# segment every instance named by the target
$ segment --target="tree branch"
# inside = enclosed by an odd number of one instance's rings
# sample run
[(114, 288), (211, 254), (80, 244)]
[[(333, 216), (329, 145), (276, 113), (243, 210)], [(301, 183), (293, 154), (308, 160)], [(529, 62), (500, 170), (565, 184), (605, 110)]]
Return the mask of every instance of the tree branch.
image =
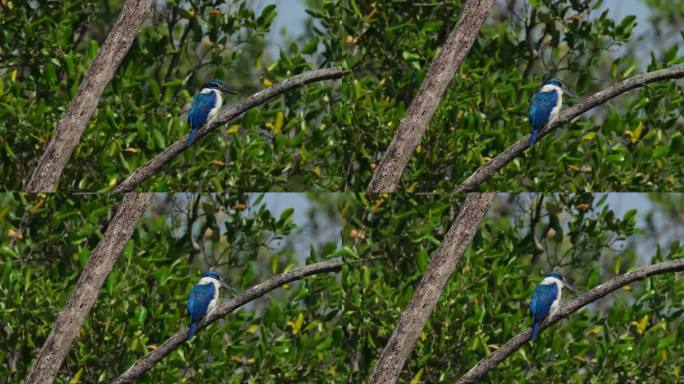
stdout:
[[(240, 293), (218, 307), (216, 311), (211, 317), (203, 319), (198, 326), (198, 331), (217, 320), (229, 314), (240, 307), (287, 283), (320, 273), (340, 271), (344, 262), (340, 260), (327, 260), (321, 262), (297, 267), (282, 274), (274, 276)], [(156, 364), (186, 341), (189, 328), (184, 327), (158, 347), (137, 361), (112, 383), (116, 384), (130, 383), (139, 378)]]
[(481, 26), (490, 12), (493, 0), (468, 0), (463, 9), (461, 18), (451, 32), (442, 48), (431, 65), (419, 89), (410, 105), (381, 161), (374, 173), (367, 191), (373, 193), (395, 191), (405, 168), (437, 108), (447, 88), (463, 60), (470, 50), (479, 32)]
[[(540, 326), (541, 331), (583, 307), (595, 301), (624, 286), (651, 276), (672, 272), (684, 271), (684, 259), (677, 259), (656, 264), (645, 266), (616, 277), (584, 293), (563, 306), (552, 316), (543, 321)], [(473, 383), (479, 380), (487, 373), (518, 349), (529, 340), (532, 330), (528, 328), (511, 339), (496, 351), (481, 360), (456, 382), (458, 384)]]
[(66, 355), (70, 349), (85, 319), (95, 302), (104, 281), (111, 271), (118, 257), (125, 245), (131, 237), (137, 222), (145, 211), (151, 197), (150, 193), (133, 193), (125, 195), (107, 229), (104, 235), (92, 253), (87, 265), (81, 274), (67, 302), (58, 315), (53, 328), (44, 343), (25, 381), (26, 384), (41, 383), (52, 383), (55, 379)]
[[(557, 118), (543, 127), (538, 134), (538, 141), (549, 133), (587, 111), (623, 93), (657, 81), (680, 78), (684, 77), (684, 67), (680, 66), (658, 70), (629, 78), (595, 94), (581, 100), (573, 106), (562, 111)], [(493, 174), (527, 149), (530, 134), (528, 134), (490, 161), (479, 168), (457, 188), (457, 192), (473, 191), (477, 189), (480, 184), (490, 178)]]
[[(227, 107), (222, 109), (213, 120), (199, 129), (196, 134), (195, 143), (218, 127), (223, 125), (250, 109), (260, 105), (288, 91), (311, 83), (325, 80), (341, 78), (347, 71), (340, 68), (329, 68), (309, 71), (295, 76), (256, 93), (247, 98)], [(186, 144), (188, 133), (158, 155), (137, 169), (126, 179), (116, 187), (115, 192), (126, 192), (134, 189), (182, 152), (187, 149)]]
[(480, 194), (468, 194), (459, 214), (453, 222), (442, 243), (431, 259), (426, 271), (416, 289), (411, 300), (400, 316), (398, 324), (387, 343), (379, 359), (369, 380), (370, 384), (396, 382), (406, 361), (429, 317), (437, 303), (446, 283), (453, 273), (457, 265), (476, 233), (482, 219), (492, 202), (494, 194), (490, 193)]
[(25, 187), (25, 192), (50, 192), (56, 190), (63, 171), (73, 151), (78, 144), (90, 118), (96, 109), (103, 92), (132, 45), (143, 21), (153, 2), (152, 0), (127, 0), (124, 5), (119, 18), (103, 44), (83, 79), (77, 93), (72, 100), (66, 113), (58, 123), (51, 139)]

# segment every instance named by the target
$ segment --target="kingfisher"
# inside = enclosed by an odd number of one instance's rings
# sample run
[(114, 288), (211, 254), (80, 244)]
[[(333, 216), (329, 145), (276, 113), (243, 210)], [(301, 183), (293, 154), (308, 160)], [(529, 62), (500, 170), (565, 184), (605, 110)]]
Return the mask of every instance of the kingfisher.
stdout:
[(570, 96), (574, 96), (565, 86), (562, 81), (555, 78), (551, 78), (545, 82), (540, 91), (533, 95), (529, 113), (530, 122), (532, 123), (532, 132), (528, 143), (528, 147), (533, 146), (536, 141), (539, 130), (550, 121), (556, 118), (562, 105), (562, 99), (564, 92)]
[(194, 98), (188, 113), (188, 120), (191, 130), (186, 143), (188, 147), (193, 143), (196, 132), (200, 127), (211, 120), (217, 113), (221, 107), (223, 102), (222, 93), (237, 94), (237, 91), (224, 85), (224, 82), (220, 80), (211, 80), (204, 83), (200, 92), (196, 94)]
[(538, 333), (540, 323), (547, 317), (553, 315), (560, 305), (561, 299), (561, 289), (565, 288), (573, 292), (577, 291), (567, 282), (561, 272), (553, 271), (546, 274), (544, 279), (535, 287), (530, 304), (530, 313), (533, 318), (533, 323), (531, 339), (535, 339)]
[(187, 338), (188, 340), (193, 337), (197, 329), (197, 325), (201, 319), (212, 314), (216, 311), (219, 293), (219, 289), (221, 286), (227, 289), (231, 289), (224, 281), (221, 275), (215, 271), (207, 271), (201, 275), (200, 281), (192, 287), (187, 304), (187, 311), (191, 321), (191, 326)]

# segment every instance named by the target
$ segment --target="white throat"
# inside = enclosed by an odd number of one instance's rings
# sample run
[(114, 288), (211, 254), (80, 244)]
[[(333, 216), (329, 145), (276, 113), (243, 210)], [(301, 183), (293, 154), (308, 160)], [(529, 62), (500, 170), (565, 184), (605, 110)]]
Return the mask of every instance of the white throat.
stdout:
[(221, 285), (221, 284), (217, 279), (210, 277), (202, 277), (198, 284), (202, 285), (209, 284), (213, 284), (217, 291), (218, 293), (218, 290)]
[(549, 92), (554, 91), (558, 92), (558, 96), (562, 96), (563, 92), (562, 88), (552, 84), (547, 84), (542, 87), (541, 92)]
[(545, 277), (541, 283), (539, 284), (548, 285), (553, 284), (557, 284), (557, 286), (559, 289), (564, 287), (563, 283), (560, 279), (550, 276), (549, 277)]

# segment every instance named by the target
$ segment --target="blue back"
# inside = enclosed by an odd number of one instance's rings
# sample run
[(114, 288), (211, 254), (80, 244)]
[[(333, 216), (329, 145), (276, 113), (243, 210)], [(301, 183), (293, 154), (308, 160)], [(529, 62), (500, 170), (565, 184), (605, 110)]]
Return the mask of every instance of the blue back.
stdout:
[(209, 303), (214, 298), (215, 292), (215, 288), (213, 284), (197, 284), (192, 287), (187, 305), (187, 311), (193, 323), (198, 321), (206, 314)]
[(206, 122), (209, 113), (212, 108), (214, 108), (216, 100), (216, 92), (204, 93), (199, 92), (194, 98), (188, 113), (188, 121), (192, 131), (196, 130)]
[(558, 289), (556, 284), (540, 284), (535, 287), (530, 305), (530, 313), (536, 323), (545, 318), (549, 314), (550, 308), (557, 295)]
[(537, 130), (547, 123), (552, 110), (556, 105), (558, 99), (556, 91), (552, 91), (548, 92), (537, 92), (533, 97), (531, 106), (529, 112), (529, 118), (533, 125), (533, 130)]

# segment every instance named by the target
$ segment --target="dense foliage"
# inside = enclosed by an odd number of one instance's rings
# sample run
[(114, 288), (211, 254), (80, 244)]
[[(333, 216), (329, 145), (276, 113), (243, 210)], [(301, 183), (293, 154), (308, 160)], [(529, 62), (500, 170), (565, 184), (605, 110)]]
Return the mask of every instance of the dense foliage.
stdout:
[[(459, 16), (462, 1), (425, 1), (309, 0), (305, 33), (274, 49), (268, 37), (279, 8), (272, 4), (255, 13), (252, 0), (191, 2), (179, 1), (156, 2), (131, 50), (108, 87), (61, 181), (60, 190), (107, 190), (188, 131), (184, 116), (192, 96), (206, 78), (223, 78), (244, 95), (308, 69), (338, 65), (353, 71), (341, 81), (311, 84), (253, 110), (201, 141), (140, 187), (144, 190), (365, 190), (374, 169), (432, 61)], [(652, 15), (629, 16), (613, 21), (606, 9), (616, 5), (612, 2), (537, 0), (526, 2), (497, 2), (474, 46), (456, 76), (402, 179), (402, 189), (449, 191), (481, 165), (531, 130), (527, 117), (528, 99), (546, 77), (554, 74), (583, 96), (637, 73), (680, 64), (682, 3), (645, 1)], [(573, 122), (506, 167), (480, 188), (484, 190), (682, 190), (684, 159), (681, 111), (684, 101), (682, 82), (664, 81), (617, 98)], [(7, 2), (0, 6), (0, 186), (15, 191), (25, 182), (116, 17), (122, 2), (110, 0), (66, 2)], [(647, 23), (655, 33), (635, 35), (636, 23)]]
[[(193, 2), (177, 1), (155, 2), (135, 42), (104, 94), (61, 180), (59, 190), (107, 190), (189, 131), (184, 117), (194, 94), (206, 79), (219, 78), (241, 91), (241, 97), (306, 70), (330, 65), (319, 61), (316, 51), (318, 39), (306, 37), (281, 49), (278, 58), (269, 57), (265, 38), (277, 13), (275, 6), (265, 6), (258, 15), (247, 0)], [(123, 2), (75, 0), (64, 4), (52, 2), (11, 2), (0, 6), (0, 183), (6, 190), (20, 190), (50, 138), (54, 127), (78, 89), (81, 80), (116, 18)], [(142, 190), (246, 190), (332, 190), (341, 184), (338, 169), (344, 149), (339, 145), (341, 132), (320, 121), (335, 100), (335, 83), (331, 81), (309, 85), (252, 110), (181, 155), (156, 177), (141, 186)]]
[[(334, 254), (338, 242), (325, 240), (311, 226), (316, 221), (308, 221), (307, 228), (299, 228), (293, 221), (294, 210), (289, 207), (276, 216), (259, 197), (245, 195), (227, 196), (170, 196), (157, 195), (115, 265), (62, 367), (57, 382), (83, 383), (110, 382), (139, 358), (174, 334), (187, 323), (185, 303), (191, 286), (197, 282), (200, 272), (215, 266), (235, 289), (246, 288), (296, 265), (318, 261)], [(211, 383), (276, 382), (300, 382), (311, 376), (328, 381), (336, 379), (335, 364), (344, 359), (345, 351), (340, 348), (342, 333), (338, 326), (341, 292), (338, 274), (324, 273), (283, 287), (241, 309), (199, 333), (193, 340), (170, 354), (143, 378), (143, 382), (203, 382)], [(0, 382), (18, 382), (25, 377), (35, 356), (50, 330), (58, 312), (66, 302), (91, 251), (100, 239), (115, 208), (117, 196), (75, 197), (60, 194), (28, 198), (23, 195), (1, 194), (0, 199), (0, 313), (2, 320), (0, 336)], [(311, 201), (316, 212), (330, 212), (335, 199)], [(295, 243), (311, 244), (300, 255)]]
[[(684, 249), (676, 239), (681, 239), (681, 215), (684, 209), (681, 195), (655, 198), (654, 207), (642, 210), (630, 209), (619, 215), (606, 201), (607, 195), (545, 195), (540, 205), (535, 195), (500, 195), (483, 222), (480, 230), (443, 292), (400, 377), (400, 382), (453, 382), (482, 358), (520, 332), (531, 326), (528, 303), (534, 287), (548, 270), (558, 267), (577, 289), (586, 290), (632, 268), (669, 259), (684, 257)], [(684, 331), (681, 304), (684, 299), (684, 282), (680, 274), (669, 273), (627, 286), (542, 332), (536, 342), (524, 346), (483, 379), (494, 382), (575, 382), (610, 383), (639, 382), (680, 382), (682, 376)], [(349, 270), (343, 274), (345, 333), (345, 343), (349, 350), (351, 382), (360, 382), (369, 376), (379, 355), (395, 327), (400, 313), (406, 305), (457, 211), (459, 197), (396, 195), (357, 197), (350, 203), (344, 232)], [(542, 250), (537, 250), (530, 236), (531, 220)], [(536, 207), (540, 207), (539, 220), (534, 219)], [(626, 205), (635, 202), (623, 196)]]
[[(681, 44), (681, 5), (677, 12), (664, 6), (652, 7), (654, 15), (673, 16), (653, 20), (653, 25), (671, 25), (677, 32), (666, 40), (658, 36), (635, 36), (636, 15), (613, 21), (602, 8), (615, 7), (617, 2), (537, 0), (526, 2), (497, 2), (472, 49), (447, 92), (402, 179), (401, 191), (451, 191), (471, 173), (531, 130), (527, 115), (529, 98), (551, 74), (560, 78), (580, 95), (589, 95), (631, 75), (683, 63), (677, 49)], [(681, 109), (684, 105), (682, 82), (665, 81), (619, 97), (565, 127), (510, 164), (482, 186), (480, 190), (517, 191), (563, 191), (682, 190), (684, 162)], [(353, 132), (346, 147), (359, 149), (352, 154), (354, 172), (347, 173), (346, 182), (354, 190), (364, 190), (378, 162), (435, 56), (459, 17), (461, 1), (389, 2), (354, 0), (346, 2), (327, 1), (322, 11), (316, 15), (326, 29), (323, 39), (334, 58), (354, 71), (348, 80), (354, 86), (342, 98), (340, 108), (348, 117), (340, 123)]]

